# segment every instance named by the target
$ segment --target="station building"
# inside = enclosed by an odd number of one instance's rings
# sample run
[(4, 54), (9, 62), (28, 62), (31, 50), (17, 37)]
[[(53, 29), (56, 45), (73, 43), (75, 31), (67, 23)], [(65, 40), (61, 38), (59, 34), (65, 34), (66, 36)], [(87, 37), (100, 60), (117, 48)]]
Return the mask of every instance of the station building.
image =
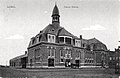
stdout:
[(108, 65), (109, 63), (109, 68), (115, 69), (115, 73), (118, 74), (120, 74), (120, 46), (117, 47), (119, 48), (115, 48), (115, 51), (113, 51), (109, 52), (109, 58)]
[[(108, 52), (106, 45), (97, 39), (96, 38), (88, 39), (83, 39), (81, 34), (80, 37), (78, 37), (72, 34), (64, 28), (65, 27), (60, 26), (60, 18), (59, 11), (57, 5), (55, 5), (52, 14), (52, 24), (50, 24), (47, 26), (36, 35), (37, 36), (32, 37), (29, 43), (27, 54), (27, 62), (25, 62), (26, 68), (33, 68), (50, 67), (68, 67), (72, 64), (76, 64), (78, 67), (87, 66), (108, 66)], [(14, 62), (15, 59), (11, 59), (9, 63)], [(21, 59), (20, 57), (19, 59)]]

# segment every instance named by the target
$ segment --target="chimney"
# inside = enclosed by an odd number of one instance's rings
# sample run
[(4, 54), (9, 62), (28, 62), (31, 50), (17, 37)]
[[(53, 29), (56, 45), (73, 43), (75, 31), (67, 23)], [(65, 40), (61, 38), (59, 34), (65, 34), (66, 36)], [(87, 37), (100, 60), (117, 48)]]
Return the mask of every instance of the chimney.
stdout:
[(80, 39), (82, 39), (82, 35), (80, 35)]

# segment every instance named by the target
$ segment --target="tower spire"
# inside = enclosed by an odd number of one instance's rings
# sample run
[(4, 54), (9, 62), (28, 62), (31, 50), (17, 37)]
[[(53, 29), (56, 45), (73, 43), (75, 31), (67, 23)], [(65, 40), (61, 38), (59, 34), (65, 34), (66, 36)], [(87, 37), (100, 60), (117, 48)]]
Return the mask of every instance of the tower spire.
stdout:
[(55, 4), (52, 14), (51, 18), (52, 16), (52, 23), (61, 23), (59, 21), (59, 17), (60, 17), (58, 8), (56, 2), (55, 3)]

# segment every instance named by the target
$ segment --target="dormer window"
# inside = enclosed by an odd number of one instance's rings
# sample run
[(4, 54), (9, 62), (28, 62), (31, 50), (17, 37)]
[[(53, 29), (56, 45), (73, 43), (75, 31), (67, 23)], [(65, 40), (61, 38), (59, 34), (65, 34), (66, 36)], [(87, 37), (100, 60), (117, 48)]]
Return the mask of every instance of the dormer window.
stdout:
[(64, 43), (64, 37), (59, 37), (59, 43)]
[(80, 40), (76, 40), (75, 38), (75, 46), (80, 47), (81, 47), (81, 41)]
[(54, 40), (54, 36), (52, 36), (53, 41)]
[(82, 47), (83, 45), (83, 49), (85, 47), (85, 43), (83, 43)]
[(87, 50), (90, 51), (91, 49), (90, 45), (87, 45)]
[(32, 44), (36, 43), (35, 42), (35, 38), (32, 39)]
[(54, 31), (54, 29), (51, 30)]
[(71, 38), (67, 38), (66, 36), (65, 40), (66, 44), (71, 44)]
[(42, 35), (40, 35), (39, 38), (39, 42), (40, 42)]
[(48, 35), (48, 42), (55, 43), (55, 35), (49, 34)]
[(66, 36), (59, 36), (59, 43), (70, 44), (71, 44), (72, 37)]

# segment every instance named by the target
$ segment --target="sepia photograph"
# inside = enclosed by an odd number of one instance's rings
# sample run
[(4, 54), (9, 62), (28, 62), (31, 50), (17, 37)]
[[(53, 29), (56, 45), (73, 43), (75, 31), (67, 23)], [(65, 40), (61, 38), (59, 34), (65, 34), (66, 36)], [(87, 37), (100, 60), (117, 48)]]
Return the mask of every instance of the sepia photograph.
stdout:
[(120, 78), (120, 25), (119, 27), (120, 21), (120, 0), (0, 0), (0, 78)]

